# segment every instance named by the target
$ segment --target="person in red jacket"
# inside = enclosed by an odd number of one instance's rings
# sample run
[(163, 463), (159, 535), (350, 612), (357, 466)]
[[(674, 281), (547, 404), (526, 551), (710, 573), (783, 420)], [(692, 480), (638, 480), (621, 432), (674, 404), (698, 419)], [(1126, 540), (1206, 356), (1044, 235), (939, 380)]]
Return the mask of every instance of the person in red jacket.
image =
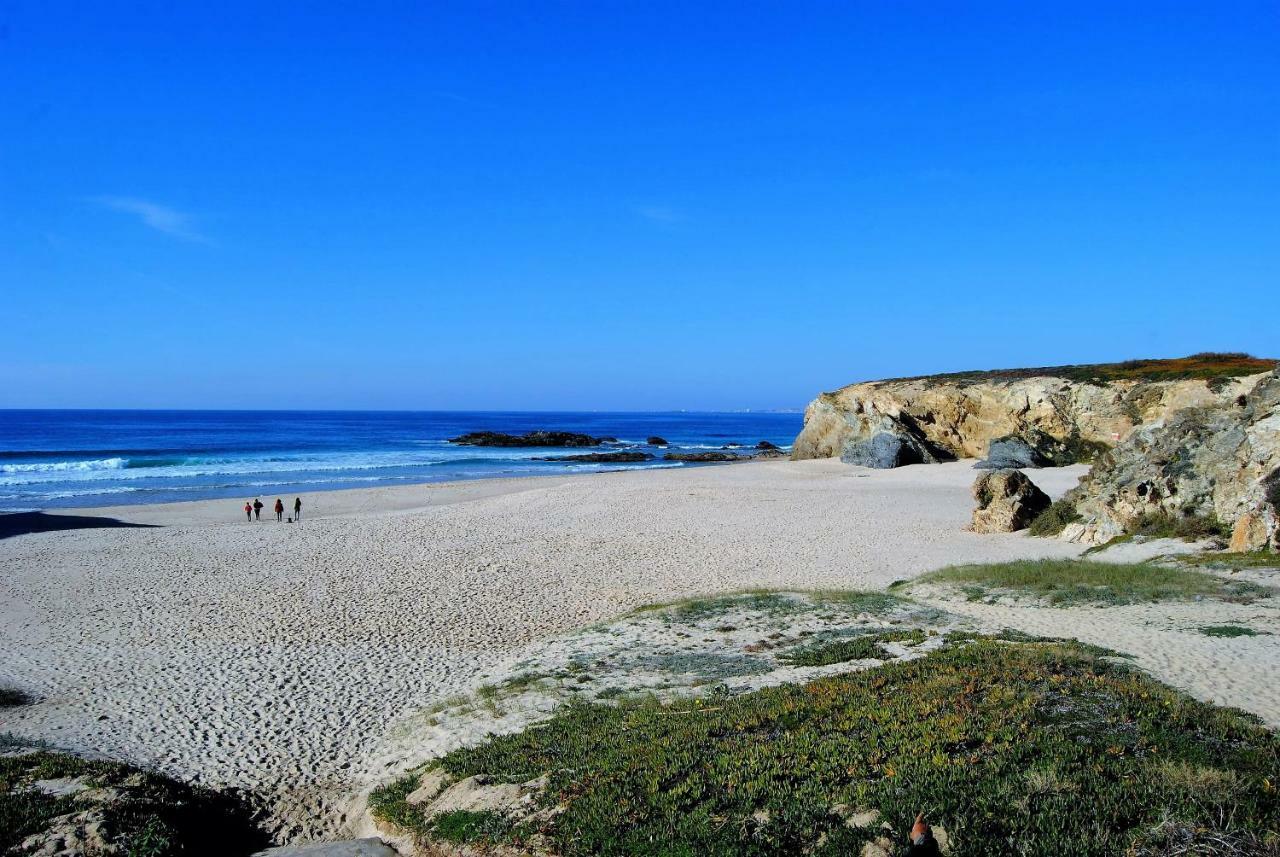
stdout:
[(252, 504), (248, 501), (246, 501), (244, 508), (248, 522), (252, 522), (253, 518), (253, 509)]
[(274, 505), (274, 509), (278, 522), (282, 522), (283, 520), (284, 505), (281, 498), (277, 498)]

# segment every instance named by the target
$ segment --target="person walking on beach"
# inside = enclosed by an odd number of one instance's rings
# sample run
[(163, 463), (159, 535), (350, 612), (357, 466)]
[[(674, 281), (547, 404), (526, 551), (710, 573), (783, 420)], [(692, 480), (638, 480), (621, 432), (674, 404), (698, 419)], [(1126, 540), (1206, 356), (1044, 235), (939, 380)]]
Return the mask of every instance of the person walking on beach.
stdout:
[(277, 518), (277, 522), (282, 522), (283, 520), (284, 505), (281, 498), (277, 498), (274, 505), (274, 509)]
[(301, 520), (302, 501), (301, 501), (300, 497), (296, 497), (294, 503), (294, 518), (295, 522)]
[(253, 518), (253, 511), (251, 503), (248, 501), (246, 501), (244, 508), (246, 515), (247, 521), (252, 522)]
[(256, 520), (260, 520), (261, 509), (262, 509), (264, 505), (259, 498), (255, 498), (253, 505), (253, 509)]

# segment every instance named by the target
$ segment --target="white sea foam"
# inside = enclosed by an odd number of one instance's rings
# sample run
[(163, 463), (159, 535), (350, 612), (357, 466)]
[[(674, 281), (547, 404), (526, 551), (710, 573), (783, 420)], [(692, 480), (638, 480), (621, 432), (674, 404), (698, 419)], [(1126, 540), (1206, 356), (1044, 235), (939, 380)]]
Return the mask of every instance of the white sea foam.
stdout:
[(119, 457), (82, 461), (39, 462), (6, 464), (0, 465), (0, 473), (70, 473), (124, 469), (127, 465), (127, 459)]

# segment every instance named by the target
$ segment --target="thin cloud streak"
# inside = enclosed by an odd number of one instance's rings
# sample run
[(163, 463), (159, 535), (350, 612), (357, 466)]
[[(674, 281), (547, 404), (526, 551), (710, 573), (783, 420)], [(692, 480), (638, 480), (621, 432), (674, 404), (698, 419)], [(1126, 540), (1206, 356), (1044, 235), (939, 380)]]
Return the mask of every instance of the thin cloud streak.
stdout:
[(173, 208), (140, 198), (123, 196), (98, 196), (90, 198), (92, 202), (104, 208), (136, 216), (142, 224), (154, 230), (175, 238), (203, 243), (211, 243), (209, 239), (192, 228), (190, 216)]
[(640, 206), (635, 209), (636, 214), (645, 219), (656, 223), (669, 224), (680, 222), (686, 219), (683, 213), (671, 208), (663, 206)]

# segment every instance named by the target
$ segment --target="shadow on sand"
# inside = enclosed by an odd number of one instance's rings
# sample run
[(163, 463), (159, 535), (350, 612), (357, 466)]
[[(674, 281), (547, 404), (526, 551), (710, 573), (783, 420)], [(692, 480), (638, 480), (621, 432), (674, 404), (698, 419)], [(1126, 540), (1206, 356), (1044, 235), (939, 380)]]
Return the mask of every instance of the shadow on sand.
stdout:
[(58, 515), (41, 512), (22, 512), (19, 513), (0, 514), (0, 539), (33, 533), (95, 528), (121, 528), (150, 527), (153, 525), (129, 523), (112, 518), (76, 515)]

